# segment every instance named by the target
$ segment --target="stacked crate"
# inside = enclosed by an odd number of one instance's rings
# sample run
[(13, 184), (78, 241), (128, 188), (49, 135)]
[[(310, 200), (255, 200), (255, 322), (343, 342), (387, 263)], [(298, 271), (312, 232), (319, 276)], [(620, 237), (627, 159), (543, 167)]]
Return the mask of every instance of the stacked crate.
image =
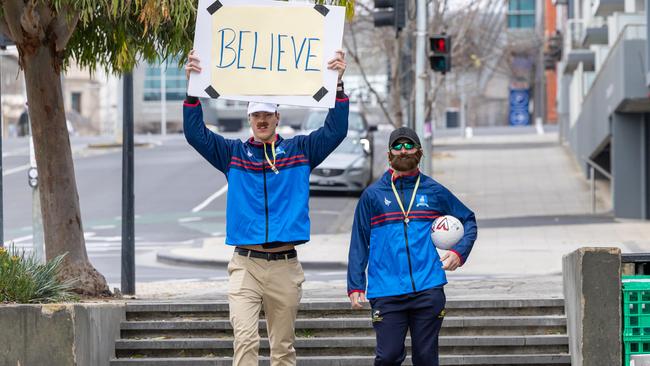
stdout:
[(623, 346), (624, 366), (630, 366), (630, 360), (631, 356), (641, 354), (650, 354), (650, 276), (644, 275), (635, 275), (633, 276), (623, 276), (622, 280), (623, 302)]

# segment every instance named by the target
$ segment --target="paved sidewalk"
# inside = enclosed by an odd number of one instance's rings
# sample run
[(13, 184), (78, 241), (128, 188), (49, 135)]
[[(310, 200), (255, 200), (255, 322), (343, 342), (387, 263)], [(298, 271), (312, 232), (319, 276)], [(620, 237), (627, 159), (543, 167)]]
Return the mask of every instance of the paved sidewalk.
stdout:
[[(479, 237), (467, 264), (457, 271), (448, 274), (450, 283), (446, 288), (448, 295), (456, 297), (510, 296), (521, 297), (550, 296), (562, 296), (561, 278), (562, 256), (580, 247), (589, 246), (606, 246), (619, 247), (625, 252), (650, 252), (650, 222), (620, 220), (610, 217), (607, 199), (598, 199), (599, 215), (591, 215), (590, 193), (588, 183), (565, 148), (558, 144), (557, 133), (545, 134), (478, 136), (471, 139), (453, 138), (438, 139), (434, 148), (434, 178), (446, 186), (475, 211), (478, 220)], [(333, 235), (314, 235), (310, 243), (297, 247), (304, 268), (345, 269), (350, 233)], [(169, 262), (225, 265), (232, 255), (232, 248), (223, 244), (223, 238), (208, 238), (201, 248), (172, 250), (158, 254)], [(138, 292), (141, 296), (164, 297), (165, 290), (170, 297), (220, 298), (225, 291), (225, 283), (184, 283), (177, 293), (169, 284), (141, 284)], [(345, 281), (311, 282), (305, 283), (305, 296), (313, 297), (345, 296)], [(609, 193), (600, 191), (604, 197)]]

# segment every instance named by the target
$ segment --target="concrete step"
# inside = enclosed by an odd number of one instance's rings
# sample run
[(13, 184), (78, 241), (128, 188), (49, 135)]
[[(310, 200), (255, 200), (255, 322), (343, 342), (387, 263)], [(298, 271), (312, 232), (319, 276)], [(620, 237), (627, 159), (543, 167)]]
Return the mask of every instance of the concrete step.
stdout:
[[(460, 335), (528, 335), (561, 334), (566, 333), (566, 317), (557, 315), (548, 316), (519, 316), (455, 317), (447, 316), (444, 321), (441, 335), (455, 336)], [(223, 338), (232, 337), (232, 326), (228, 320), (149, 320), (145, 321), (126, 321), (121, 324), (123, 338), (165, 337), (180, 338)], [(296, 336), (335, 336), (348, 335), (352, 336), (367, 335), (374, 335), (370, 318), (327, 318), (323, 319), (297, 319), (296, 324)], [(265, 335), (266, 320), (259, 320), (259, 327)]]
[[(507, 300), (449, 300), (446, 305), (447, 313), (453, 316), (496, 316), (517, 315), (521, 316), (544, 315), (562, 315), (564, 311), (564, 304), (562, 299), (509, 299)], [(197, 318), (228, 319), (228, 304), (224, 302), (210, 302), (132, 302), (127, 305), (127, 320), (140, 320), (170, 318)], [(348, 301), (312, 301), (300, 303), (298, 318), (318, 318), (367, 317), (370, 308), (367, 303), (364, 310), (352, 310)]]
[[(563, 335), (543, 335), (541, 336), (470, 336), (443, 336), (439, 338), (440, 353), (446, 355), (464, 355), (531, 354), (568, 353), (568, 337)], [(116, 342), (116, 351), (117, 357), (179, 357), (232, 356), (233, 339), (193, 338), (195, 339), (180, 338), (176, 339), (148, 339), (120, 340)], [(295, 343), (295, 347), (301, 356), (317, 356), (336, 355), (345, 356), (374, 355), (375, 337), (316, 337), (314, 338), (298, 338)], [(269, 350), (268, 339), (264, 338), (260, 342), (260, 354), (268, 356)], [(406, 345), (410, 350), (411, 340), (407, 336)]]
[[(502, 355), (440, 356), (440, 365), (492, 365), (515, 366), (524, 365), (529, 366), (570, 365), (570, 358), (568, 354), (539, 354), (535, 355), (523, 354)], [(114, 366), (231, 366), (232, 362), (230, 358), (208, 357), (201, 357), (197, 358), (165, 358), (149, 359), (143, 358), (121, 359), (113, 359), (109, 365)], [(373, 364), (374, 356), (349, 356), (343, 357), (337, 356), (303, 357), (298, 356), (298, 366), (365, 366)], [(264, 366), (269, 365), (269, 358), (261, 357), (259, 364)], [(411, 360), (408, 356), (403, 365), (412, 365)]]

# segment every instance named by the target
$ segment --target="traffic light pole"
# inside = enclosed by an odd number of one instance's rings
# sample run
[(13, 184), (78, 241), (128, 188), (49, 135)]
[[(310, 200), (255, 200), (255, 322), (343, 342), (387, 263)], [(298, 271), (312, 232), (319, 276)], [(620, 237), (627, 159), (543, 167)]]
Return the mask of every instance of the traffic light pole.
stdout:
[(122, 178), (122, 245), (121, 290), (124, 295), (135, 295), (135, 243), (134, 234), (135, 230), (134, 217), (134, 161), (133, 88), (133, 76), (130, 71), (123, 76), (123, 133)]
[(430, 139), (425, 138), (425, 128), (424, 124), (425, 116), (425, 102), (426, 74), (425, 65), (427, 60), (426, 51), (425, 53), (427, 36), (426, 27), (426, 0), (417, 0), (416, 46), (416, 79), (415, 86), (416, 90), (415, 101), (415, 120), (416, 130), (418, 134), (423, 140), (423, 155), (421, 167), (423, 168), (423, 173), (430, 176), (432, 175), (432, 157), (433, 127)]

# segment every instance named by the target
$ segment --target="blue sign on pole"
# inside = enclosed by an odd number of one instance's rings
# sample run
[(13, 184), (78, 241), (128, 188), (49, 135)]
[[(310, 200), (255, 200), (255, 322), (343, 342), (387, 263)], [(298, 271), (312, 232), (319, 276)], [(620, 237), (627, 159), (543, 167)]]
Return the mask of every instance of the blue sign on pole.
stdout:
[(510, 97), (509, 99), (510, 103), (509, 124), (513, 126), (521, 126), (530, 124), (529, 107), (529, 93), (528, 89), (510, 89)]

